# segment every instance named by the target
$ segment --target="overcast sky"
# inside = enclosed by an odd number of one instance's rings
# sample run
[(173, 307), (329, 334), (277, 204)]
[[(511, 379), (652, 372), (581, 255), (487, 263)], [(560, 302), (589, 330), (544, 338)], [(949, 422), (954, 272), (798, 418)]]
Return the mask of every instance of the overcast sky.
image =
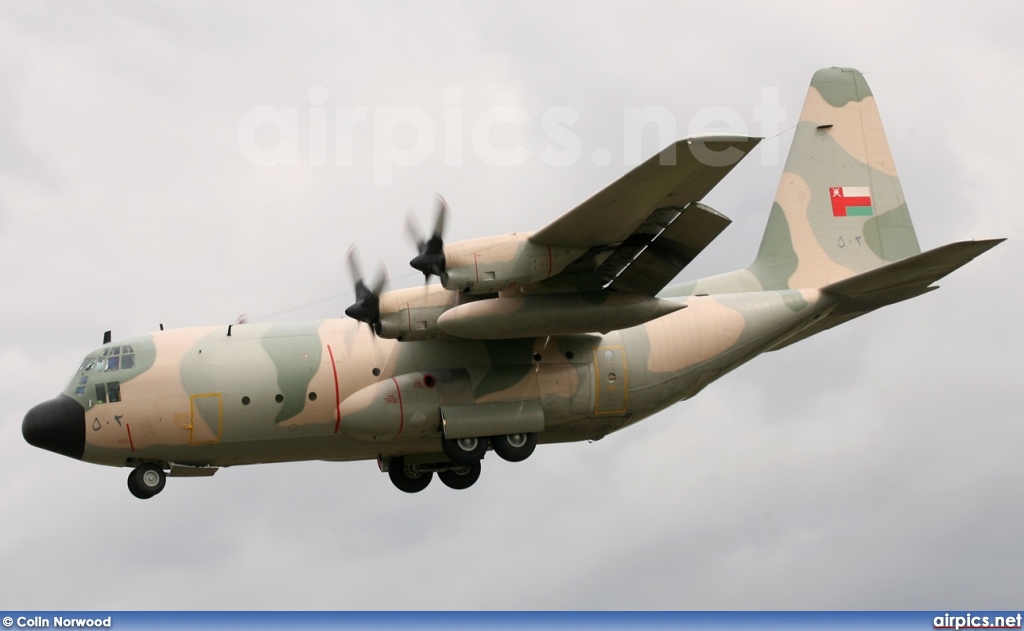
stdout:
[[(5, 333), (0, 340), (0, 608), (253, 609), (1009, 608), (1024, 594), (1024, 425), (1021, 421), (1022, 218), (1017, 191), (1024, 168), (1019, 106), (1024, 102), (1024, 9), (1006, 2), (493, 3), (4, 3), (0, 8), (0, 285)], [(941, 282), (941, 291), (880, 311), (785, 350), (755, 359), (693, 399), (597, 443), (545, 446), (520, 465), (487, 457), (480, 483), (460, 493), (436, 483), (417, 496), (398, 492), (372, 462), (283, 464), (225, 469), (212, 478), (171, 480), (162, 495), (144, 503), (128, 494), (125, 470), (89, 465), (28, 446), (21, 437), (25, 411), (60, 391), (82, 357), (111, 329), (117, 338), (169, 327), (217, 324), (289, 310), (280, 319), (338, 318), (351, 300), (344, 251), (358, 242), (365, 260), (384, 259), (396, 286), (417, 283), (400, 226), (410, 205), (427, 217), (436, 191), (452, 205), (448, 241), (541, 227), (628, 170), (627, 108), (666, 108), (682, 136), (709, 116), (761, 136), (766, 97), (785, 110), (779, 131), (794, 125), (812, 72), (834, 64), (863, 70), (876, 96), (923, 249), (969, 238), (1010, 237), (1009, 241)], [(682, 276), (687, 279), (747, 266), (756, 251), (792, 134), (753, 152), (705, 201), (735, 222)], [(255, 108), (295, 108), (296, 165), (258, 166), (240, 143)], [(541, 124), (551, 110), (574, 113), (579, 159), (554, 161), (544, 149), (563, 150)], [(423, 113), (436, 135), (434, 147), (414, 155), (421, 138), (413, 121), (399, 125), (383, 150), (374, 131), (407, 106)], [(492, 108), (523, 112), (529, 120), (495, 125), (490, 156), (473, 148), (473, 126)], [(248, 135), (259, 156), (281, 155), (278, 129), (266, 123)], [(367, 118), (338, 143), (336, 109), (363, 107)], [(517, 145), (528, 155), (516, 166), (493, 165)], [(326, 134), (308, 134), (318, 107), (326, 114)], [(645, 156), (660, 148), (652, 132), (641, 143)]]

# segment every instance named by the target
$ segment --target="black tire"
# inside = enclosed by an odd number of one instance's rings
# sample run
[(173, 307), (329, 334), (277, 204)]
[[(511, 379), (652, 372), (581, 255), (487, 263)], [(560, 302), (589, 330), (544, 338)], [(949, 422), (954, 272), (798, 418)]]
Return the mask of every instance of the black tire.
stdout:
[(442, 439), (442, 449), (446, 456), (453, 462), (457, 464), (470, 465), (477, 463), (484, 457), (488, 446), (488, 440), (484, 437), (479, 438)]
[(135, 473), (133, 469), (127, 478), (127, 485), (129, 490), (134, 497), (141, 499), (148, 499), (152, 496), (145, 493), (138, 487), (135, 481)]
[(479, 478), (481, 473), (481, 463), (478, 461), (470, 465), (460, 466), (439, 472), (438, 476), (442, 483), (453, 489), (460, 490), (468, 488), (474, 484)]
[(416, 493), (422, 491), (430, 484), (433, 474), (429, 471), (421, 471), (414, 467), (406, 467), (404, 457), (397, 457), (390, 460), (388, 471), (389, 476), (395, 487), (404, 492), (409, 493)]
[(503, 459), (510, 462), (520, 462), (528, 458), (535, 450), (537, 443), (537, 434), (531, 432), (491, 437), (490, 442), (496, 454)]
[(166, 476), (163, 470), (158, 466), (151, 464), (144, 464), (135, 468), (128, 476), (128, 487), (131, 493), (136, 497), (140, 499), (148, 499), (156, 495), (162, 491), (166, 483)]

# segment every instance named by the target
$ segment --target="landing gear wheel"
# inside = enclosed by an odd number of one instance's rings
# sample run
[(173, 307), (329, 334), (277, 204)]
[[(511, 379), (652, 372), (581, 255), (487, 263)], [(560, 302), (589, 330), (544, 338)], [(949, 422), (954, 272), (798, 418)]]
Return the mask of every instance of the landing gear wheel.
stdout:
[(432, 472), (428, 471), (421, 471), (418, 467), (412, 466), (406, 466), (404, 457), (391, 458), (388, 469), (388, 473), (391, 480), (395, 487), (404, 492), (409, 493), (416, 493), (422, 491), (430, 484), (432, 477)]
[(481, 463), (478, 461), (471, 465), (460, 466), (439, 472), (438, 476), (442, 483), (450, 488), (458, 490), (469, 488), (479, 479), (481, 471)]
[(490, 440), (492, 447), (497, 455), (503, 459), (510, 462), (519, 462), (524, 460), (530, 456), (534, 451), (537, 444), (537, 437), (535, 433), (519, 433), (492, 437)]
[(166, 482), (166, 476), (163, 470), (158, 466), (151, 464), (144, 464), (137, 467), (129, 474), (127, 482), (130, 492), (136, 497), (140, 499), (149, 499), (162, 491)]
[(488, 442), (487, 438), (477, 438), (442, 439), (442, 449), (446, 456), (454, 463), (464, 465), (471, 465), (477, 463), (483, 458), (488, 446)]

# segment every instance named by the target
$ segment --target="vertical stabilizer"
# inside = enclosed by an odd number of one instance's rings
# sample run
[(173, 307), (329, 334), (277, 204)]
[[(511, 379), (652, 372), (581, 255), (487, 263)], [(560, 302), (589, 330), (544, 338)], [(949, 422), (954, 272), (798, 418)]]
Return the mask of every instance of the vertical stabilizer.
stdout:
[(919, 253), (920, 249), (873, 96), (861, 72), (847, 68), (820, 69), (813, 76), (759, 252), (749, 271), (756, 275), (764, 289), (820, 287)]

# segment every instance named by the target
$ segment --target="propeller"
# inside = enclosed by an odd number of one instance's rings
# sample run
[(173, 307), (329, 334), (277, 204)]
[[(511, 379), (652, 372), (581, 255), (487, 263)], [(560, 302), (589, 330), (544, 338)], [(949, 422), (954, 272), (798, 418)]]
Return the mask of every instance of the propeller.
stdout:
[(424, 274), (426, 283), (431, 275), (436, 275), (445, 283), (446, 262), (443, 247), (443, 238), (444, 226), (448, 212), (448, 206), (443, 197), (438, 194), (435, 225), (432, 235), (427, 239), (416, 223), (411, 210), (407, 214), (405, 225), (405, 231), (415, 244), (419, 253), (410, 262), (411, 266)]
[(347, 253), (346, 258), (350, 273), (355, 284), (356, 301), (345, 310), (345, 314), (354, 319), (368, 324), (375, 333), (380, 333), (380, 320), (379, 297), (387, 282), (386, 270), (381, 262), (381, 271), (379, 279), (372, 288), (366, 284), (359, 264), (355, 246), (353, 245)]

